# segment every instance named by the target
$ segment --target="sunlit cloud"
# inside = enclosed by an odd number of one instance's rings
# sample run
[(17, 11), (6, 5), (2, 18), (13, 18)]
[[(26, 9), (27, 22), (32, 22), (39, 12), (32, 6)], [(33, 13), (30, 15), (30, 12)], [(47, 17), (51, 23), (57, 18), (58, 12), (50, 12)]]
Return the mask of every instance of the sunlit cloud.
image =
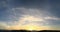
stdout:
[(49, 19), (56, 20), (60, 20), (60, 18), (54, 17), (47, 16), (49, 17), (45, 17), (45, 19)]
[[(49, 16), (46, 14), (45, 15), (46, 11), (44, 13), (43, 10), (38, 9), (34, 9), (28, 8), (30, 9), (26, 8), (21, 7), (23, 8), (21, 8), (13, 8), (9, 10), (8, 10), (10, 14), (9, 15), (10, 22), (9, 20), (7, 23), (5, 22), (6, 25), (3, 25), (5, 28), (5, 29), (10, 30), (19, 30), (23, 29), (27, 30), (44, 30), (55, 29), (50, 27), (52, 27), (52, 26), (48, 24), (52, 24), (48, 22), (50, 21), (45, 21), (47, 20), (52, 20), (50, 19), (54, 20), (58, 20), (60, 19), (55, 17)], [(0, 25), (1, 26), (3, 24)], [(11, 20), (12, 19), (14, 20)], [(16, 19), (17, 19), (17, 20), (16, 21)], [(2, 23), (3, 23), (3, 22), (2, 21)], [(2, 27), (2, 29), (3, 29), (3, 28)], [(30, 28), (31, 28), (32, 29), (30, 29)]]

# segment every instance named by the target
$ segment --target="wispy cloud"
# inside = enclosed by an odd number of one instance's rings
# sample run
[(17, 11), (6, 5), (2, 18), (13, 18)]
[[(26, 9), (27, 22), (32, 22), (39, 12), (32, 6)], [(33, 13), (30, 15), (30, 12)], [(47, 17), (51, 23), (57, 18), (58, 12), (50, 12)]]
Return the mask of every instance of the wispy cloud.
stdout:
[[(51, 28), (54, 27), (54, 26), (53, 27), (51, 23), (49, 23), (50, 21), (49, 20), (57, 20), (58, 22), (59, 18), (53, 17), (52, 16), (48, 16), (47, 14), (45, 14), (46, 13), (46, 11), (44, 12), (41, 10), (40, 9), (31, 9), (31, 8), (29, 9), (28, 8), (13, 8), (7, 11), (12, 11), (12, 12), (10, 12), (9, 17), (10, 19), (13, 19), (14, 19), (7, 22), (4, 22), (3, 26), (2, 24), (0, 24), (0, 27), (1, 25), (6, 28), (1, 28), (1, 29), (7, 29), (7, 30), (16, 29), (19, 30), (19, 29), (27, 29), (27, 27), (26, 27), (28, 25), (28, 26), (33, 25), (39, 27), (41, 31), (41, 30), (44, 29), (45, 26), (45, 29), (48, 29), (49, 30), (49, 29), (55, 29), (55, 28)], [(16, 19), (18, 19), (17, 21)], [(13, 18), (15, 18), (13, 19)], [(7, 24), (5, 25), (5, 24)], [(12, 13), (13, 12), (13, 13)], [(21, 13), (22, 12), (22, 13)], [(15, 19), (15, 20), (14, 20)], [(48, 21), (47, 21), (48, 20)], [(52, 21), (53, 22), (53, 21)], [(1, 23), (1, 22), (0, 22)], [(3, 23), (3, 22), (2, 22)], [(54, 23), (53, 23), (54, 24)], [(51, 25), (50, 24), (51, 24)], [(7, 27), (8, 27), (8, 28)], [(58, 29), (59, 29), (59, 28)]]

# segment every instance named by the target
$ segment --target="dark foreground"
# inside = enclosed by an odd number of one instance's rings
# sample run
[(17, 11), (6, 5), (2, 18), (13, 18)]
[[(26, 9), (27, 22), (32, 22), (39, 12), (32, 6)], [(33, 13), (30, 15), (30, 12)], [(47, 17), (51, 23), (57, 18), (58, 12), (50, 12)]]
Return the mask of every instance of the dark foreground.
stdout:
[(32, 30), (34, 31), (22, 30), (0, 30), (0, 32), (60, 32), (59, 30), (44, 30), (38, 31)]

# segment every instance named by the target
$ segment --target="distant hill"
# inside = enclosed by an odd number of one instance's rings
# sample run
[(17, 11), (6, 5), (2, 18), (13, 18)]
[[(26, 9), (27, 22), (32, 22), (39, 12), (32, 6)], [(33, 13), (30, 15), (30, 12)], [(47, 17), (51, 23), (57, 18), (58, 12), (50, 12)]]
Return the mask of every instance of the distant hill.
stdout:
[(60, 30), (44, 30), (38, 31), (32, 30), (34, 31), (22, 30), (0, 30), (0, 32), (60, 32)]

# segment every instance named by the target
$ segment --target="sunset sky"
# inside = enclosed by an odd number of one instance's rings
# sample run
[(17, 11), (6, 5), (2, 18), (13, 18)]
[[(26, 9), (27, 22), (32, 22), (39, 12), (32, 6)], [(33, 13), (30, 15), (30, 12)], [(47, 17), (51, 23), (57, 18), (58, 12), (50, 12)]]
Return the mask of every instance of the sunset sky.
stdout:
[(0, 29), (7, 30), (19, 30), (23, 29), (28, 30), (60, 30), (60, 0), (0, 0)]

